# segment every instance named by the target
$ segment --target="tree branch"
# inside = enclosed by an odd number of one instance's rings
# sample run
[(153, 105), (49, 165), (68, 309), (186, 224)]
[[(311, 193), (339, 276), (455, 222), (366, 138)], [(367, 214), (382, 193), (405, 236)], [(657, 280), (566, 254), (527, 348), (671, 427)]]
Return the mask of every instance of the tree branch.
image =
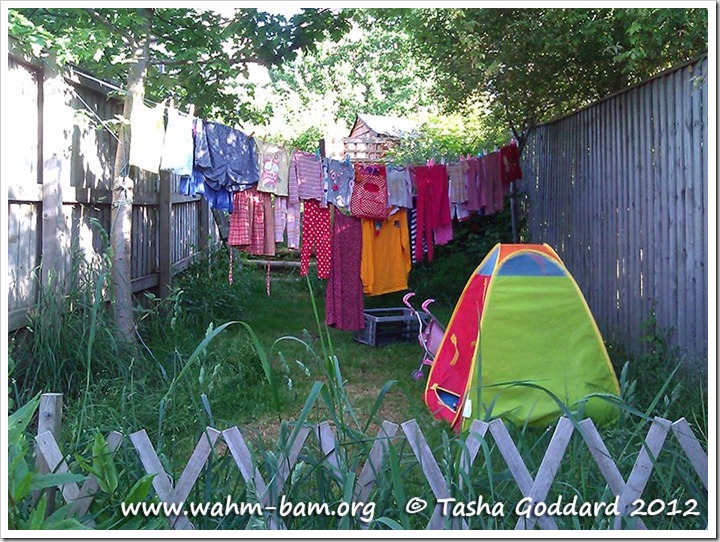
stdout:
[(93, 19), (121, 37), (127, 46), (135, 48), (137, 44), (136, 40), (128, 33), (115, 25), (95, 10), (88, 8), (83, 8), (85, 12), (89, 14)]
[[(149, 61), (149, 64), (154, 65), (163, 65), (169, 67), (173, 66), (198, 65), (204, 65), (211, 64), (222, 59), (220, 58), (211, 58), (203, 60), (191, 59), (153, 59)], [(240, 64), (244, 64), (253, 63), (261, 65), (267, 65), (267, 62), (264, 61), (257, 57), (249, 57), (233, 60), (227, 57), (224, 57), (230, 67)]]

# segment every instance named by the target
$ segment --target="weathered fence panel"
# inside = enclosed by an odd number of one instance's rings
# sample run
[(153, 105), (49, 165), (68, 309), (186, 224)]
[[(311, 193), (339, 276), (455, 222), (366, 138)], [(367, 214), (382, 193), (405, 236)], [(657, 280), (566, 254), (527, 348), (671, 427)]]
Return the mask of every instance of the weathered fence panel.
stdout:
[[(287, 483), (301, 455), (310, 462), (308, 450), (316, 445), (308, 438), (312, 432), (322, 453), (319, 461), (326, 465), (341, 488), (349, 477), (354, 483), (352, 494), (346, 492), (344, 498), (354, 497), (355, 502), (368, 502), (374, 484), (390, 474), (382, 467), (392, 445), (400, 455), (403, 439), (409, 445), (413, 458), (404, 451), (407, 462), (416, 464), (437, 501), (426, 528), (436, 530), (468, 530), (466, 518), (447, 513), (442, 503), (457, 497), (450, 486), (462, 487), (463, 480), (469, 480), (478, 452), (483, 445), (497, 447), (511, 476), (530, 512), (517, 514), (514, 529), (559, 529), (552, 512), (535, 506), (553, 502), (552, 488), (559, 485), (556, 480), (564, 459), (573, 453), (567, 449), (572, 439), (584, 443), (614, 499), (603, 503), (616, 508), (608, 529), (648, 529), (642, 517), (651, 522), (655, 513), (634, 514), (654, 471), (669, 466), (656, 461), (673, 435), (680, 445), (664, 452), (688, 463), (707, 490), (708, 486), (708, 456), (684, 417), (674, 423), (659, 417), (654, 417), (644, 440), (638, 445), (635, 462), (625, 479), (592, 420), (573, 421), (565, 416), (558, 420), (540, 464), (533, 476), (503, 421), (497, 418), (489, 422), (474, 420), (470, 430), (460, 444), (463, 451), (451, 475), (447, 474), (447, 458), (443, 459), (445, 474), (415, 419), (401, 423), (402, 434), (394, 423), (383, 422), (358, 478), (354, 477), (358, 469), (338, 460), (336, 433), (328, 422), (298, 428), (293, 437), (277, 455), (277, 470), (266, 480), (255, 463), (256, 459), (238, 427), (233, 426), (223, 431), (208, 427), (204, 430), (180, 475), (174, 481), (163, 465), (145, 429), (131, 433), (129, 439), (145, 472), (154, 475), (153, 486), (157, 495), (164, 503), (183, 505), (187, 500), (203, 469), (217, 449), (219, 438), (223, 439), (245, 483), (252, 485), (267, 529), (286, 529), (277, 508), (283, 496), (288, 497)], [(70, 472), (57, 440), (60, 430), (62, 394), (43, 394), (40, 405), (41, 419), (35, 441), (38, 457), (51, 472)], [(83, 520), (97, 489), (97, 479), (91, 474), (80, 489), (74, 482), (59, 486), (64, 502), (72, 503), (76, 518)], [(170, 529), (195, 529), (186, 514), (168, 516)], [(123, 435), (112, 431), (108, 436), (108, 447), (112, 453), (123, 443)], [(317, 495), (303, 494), (304, 500), (313, 501)], [(371, 526), (358, 517), (360, 529)], [(43, 412), (51, 414), (50, 420), (43, 420)], [(670, 515), (681, 513), (671, 509)]]
[(654, 311), (659, 330), (669, 331), (670, 344), (692, 358), (706, 359), (708, 336), (708, 241), (707, 236), (708, 144), (707, 57), (664, 73), (640, 85), (606, 99), (559, 120), (536, 127), (530, 134), (522, 155), (524, 177), (518, 188), (526, 193), (527, 242), (546, 242), (556, 249), (582, 289), (604, 336), (637, 352), (643, 335), (642, 323), (650, 319)]
[[(11, 167), (4, 167), (3, 183), (8, 187), (8, 313), (9, 331), (27, 324), (27, 312), (35, 306), (41, 288), (52, 287), (68, 293), (88, 269), (99, 269), (106, 251), (111, 223), (113, 169), (117, 140), (107, 124), (122, 112), (122, 102), (111, 90), (76, 71), (61, 72), (49, 61), (41, 63), (25, 57), (11, 46), (8, 61), (8, 92), (14, 107), (5, 121), (13, 124), (13, 138), (6, 142), (14, 159)], [(183, 270), (202, 252), (219, 239), (205, 200), (177, 194), (178, 177), (163, 174), (163, 178), (131, 167), (130, 172), (136, 182), (132, 216), (131, 277), (134, 293), (156, 287), (163, 296), (173, 274)]]

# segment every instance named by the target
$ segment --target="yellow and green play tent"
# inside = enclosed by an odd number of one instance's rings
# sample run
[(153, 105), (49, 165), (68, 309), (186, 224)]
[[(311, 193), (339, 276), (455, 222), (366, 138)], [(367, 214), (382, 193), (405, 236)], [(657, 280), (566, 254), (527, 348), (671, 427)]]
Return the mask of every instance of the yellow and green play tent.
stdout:
[(432, 365), (425, 392), (425, 401), (435, 417), (449, 422), (456, 431), (469, 427), (472, 420), (500, 417), (516, 425), (545, 426), (563, 415), (557, 399), (569, 409), (602, 424), (612, 421), (618, 415), (612, 403), (600, 397), (588, 397), (595, 394), (619, 395), (619, 385), (597, 326), (581, 291), (555, 251), (548, 244), (497, 244), (482, 261), (468, 281), (456, 306)]

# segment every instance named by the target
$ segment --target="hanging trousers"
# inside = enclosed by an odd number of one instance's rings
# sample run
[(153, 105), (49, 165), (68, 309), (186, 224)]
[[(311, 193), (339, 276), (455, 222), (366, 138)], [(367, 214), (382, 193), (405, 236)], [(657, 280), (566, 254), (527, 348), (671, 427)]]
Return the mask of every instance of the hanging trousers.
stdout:
[(318, 200), (305, 200), (302, 221), (302, 239), (300, 260), (301, 264), (300, 272), (301, 277), (307, 275), (311, 254), (315, 252), (318, 268), (318, 277), (325, 279), (329, 278), (330, 269), (331, 247), (330, 213), (328, 207), (320, 208)]

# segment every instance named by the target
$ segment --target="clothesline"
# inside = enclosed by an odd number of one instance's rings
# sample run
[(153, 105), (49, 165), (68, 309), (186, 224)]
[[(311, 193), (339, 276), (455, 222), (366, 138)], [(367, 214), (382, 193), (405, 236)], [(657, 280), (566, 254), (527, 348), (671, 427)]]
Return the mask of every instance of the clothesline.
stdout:
[[(126, 96), (132, 95), (132, 92), (92, 76), (75, 68), (71, 68), (72, 72), (82, 76), (99, 84), (108, 88), (116, 91)], [(192, 113), (187, 113), (172, 106), (165, 105), (163, 104), (167, 99), (161, 103), (165, 106), (165, 110), (174, 109), (181, 115), (195, 119), (199, 118)], [(145, 103), (156, 107), (162, 104), (144, 97), (142, 98)]]
[[(362, 295), (376, 296), (407, 289), (411, 264), (434, 259), (434, 247), (453, 241), (453, 220), (468, 220), (473, 214), (488, 215), (503, 211), (509, 182), (521, 177), (518, 146), (509, 145), (483, 156), (459, 156), (457, 162), (442, 164), (427, 160), (425, 164), (400, 167), (378, 163), (352, 163), (348, 158), (341, 160), (260, 140), (220, 123), (192, 119), (169, 111), (166, 128), (163, 108), (133, 107), (130, 163), (148, 171), (171, 170), (181, 177), (177, 190), (184, 195), (202, 195), (212, 209), (230, 212), (227, 244), (251, 255), (274, 256), (277, 243), (287, 243), (288, 248), (300, 249), (300, 276), (307, 275), (311, 256), (315, 256), (318, 277), (329, 281), (326, 293), (326, 323), (342, 330), (356, 330), (364, 327)], [(228, 270), (232, 282), (232, 259)]]

